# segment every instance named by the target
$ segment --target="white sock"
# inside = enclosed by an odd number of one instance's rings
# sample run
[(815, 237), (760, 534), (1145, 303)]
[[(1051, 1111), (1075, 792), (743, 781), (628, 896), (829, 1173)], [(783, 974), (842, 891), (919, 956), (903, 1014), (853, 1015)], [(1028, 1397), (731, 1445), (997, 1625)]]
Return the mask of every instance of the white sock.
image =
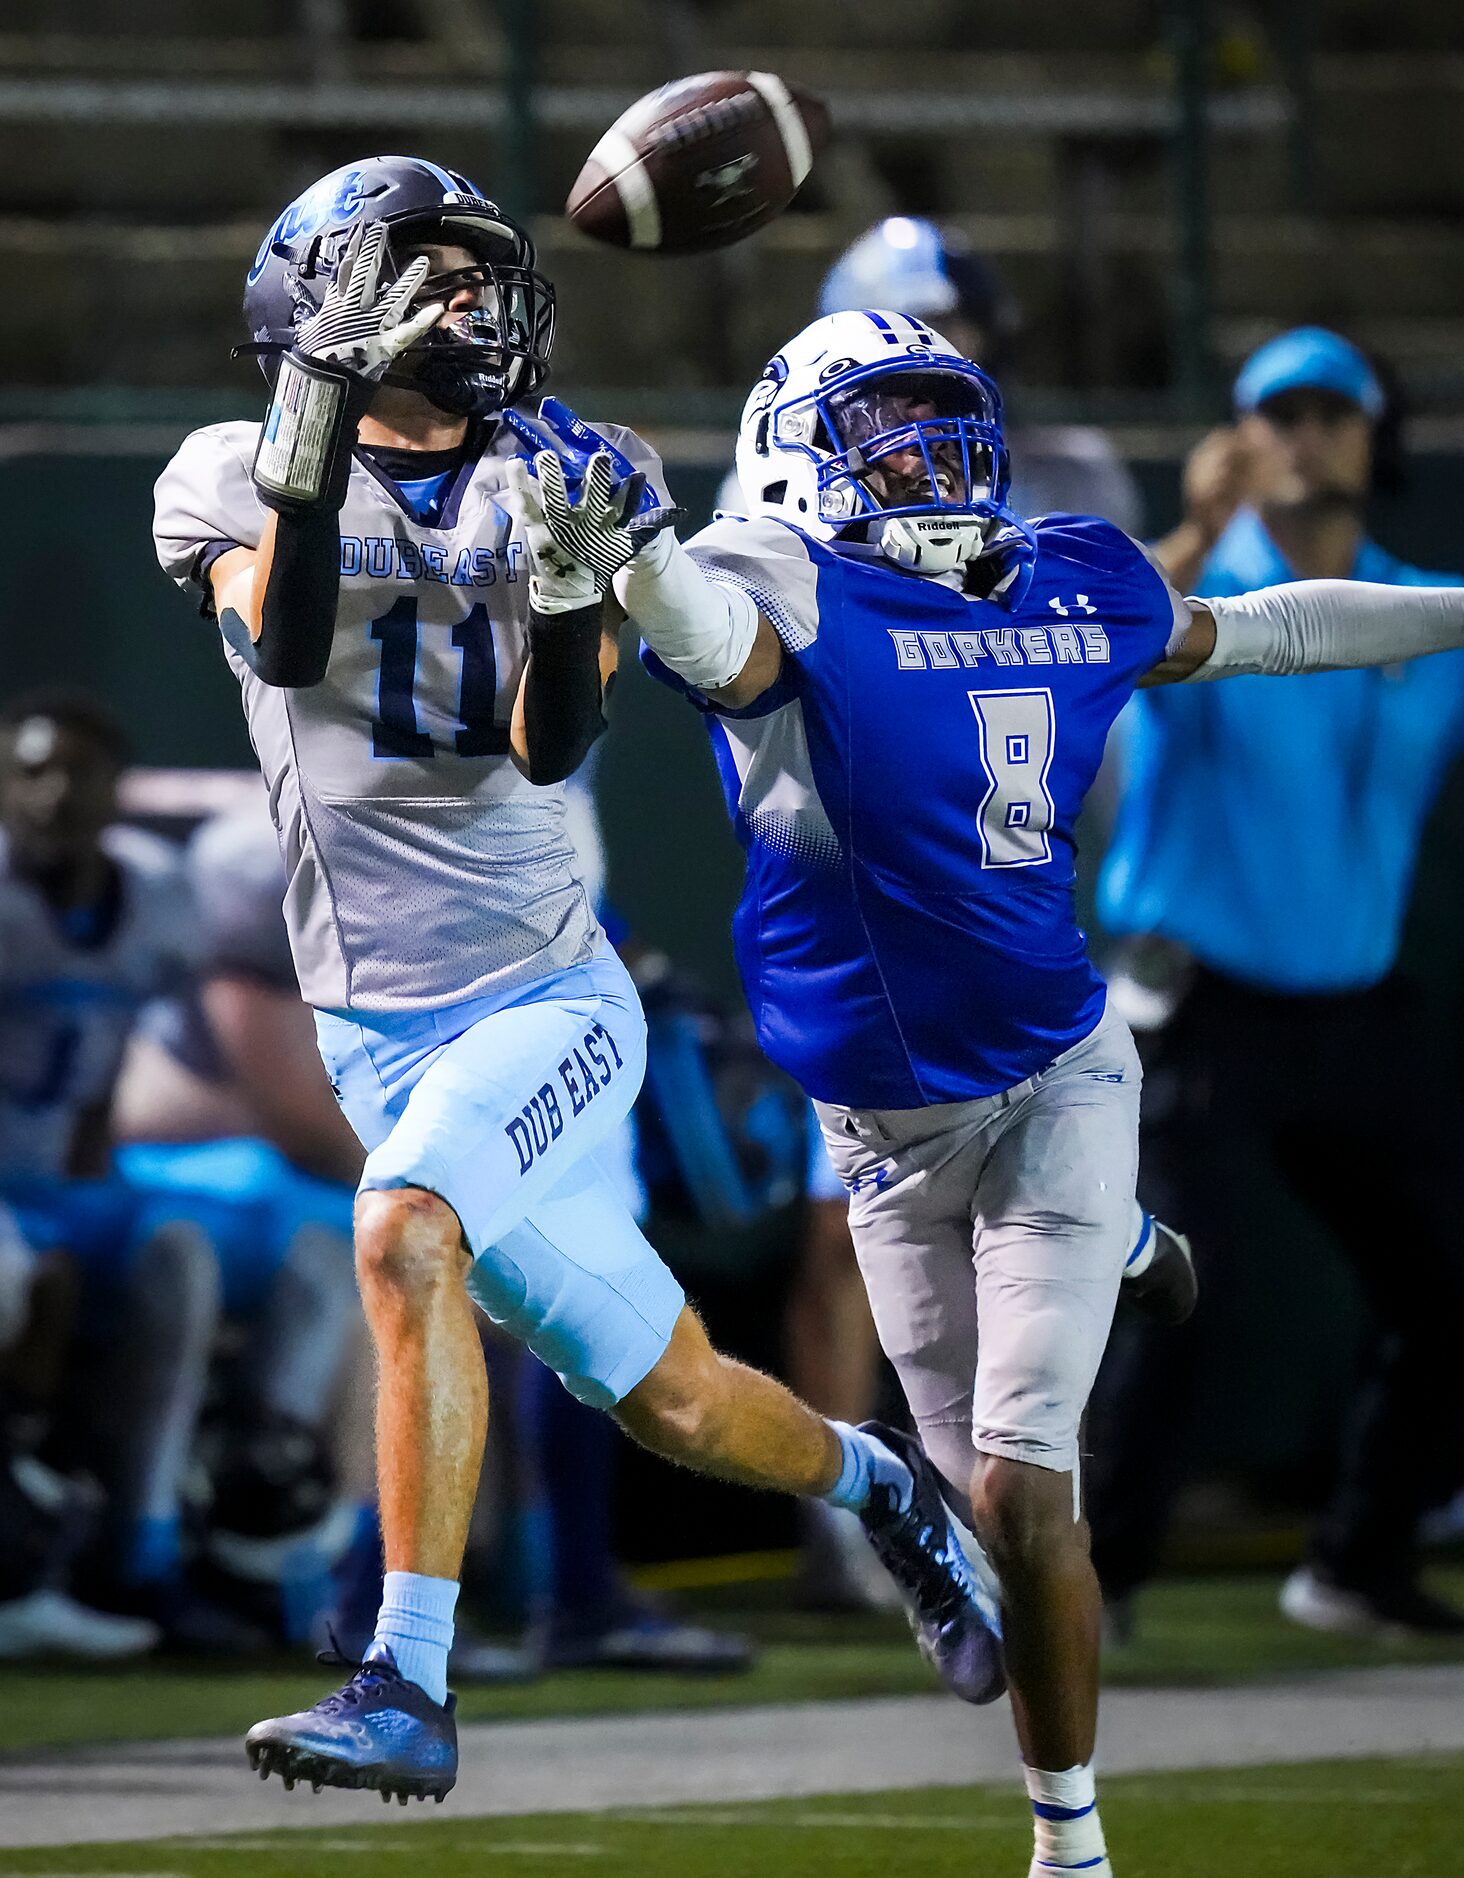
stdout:
[(1034, 1816), (1035, 1851), (1028, 1878), (1051, 1878), (1052, 1874), (1082, 1872), (1085, 1878), (1111, 1878), (1104, 1837), (1097, 1810), (1095, 1778), (1090, 1764), (1055, 1772), (1024, 1767), (1024, 1777)]
[(459, 1590), (458, 1582), (401, 1571), (386, 1572), (383, 1598), (372, 1644), (367, 1651), (368, 1662), (378, 1644), (389, 1648), (399, 1671), (405, 1678), (418, 1684), (435, 1703), (444, 1703), (447, 1695), (447, 1664), (454, 1633), (454, 1612)]
[(860, 1512), (868, 1503), (872, 1487), (878, 1483), (893, 1486), (899, 1507), (907, 1507), (913, 1494), (913, 1476), (904, 1461), (876, 1437), (842, 1422), (832, 1420), (829, 1424), (839, 1438), (842, 1458), (841, 1474), (831, 1489), (821, 1497), (829, 1504)]
[(1158, 1242), (1153, 1218), (1135, 1203), (1133, 1224), (1130, 1236), (1131, 1251), (1125, 1264), (1123, 1276), (1127, 1278), (1136, 1277), (1146, 1270), (1154, 1257)]

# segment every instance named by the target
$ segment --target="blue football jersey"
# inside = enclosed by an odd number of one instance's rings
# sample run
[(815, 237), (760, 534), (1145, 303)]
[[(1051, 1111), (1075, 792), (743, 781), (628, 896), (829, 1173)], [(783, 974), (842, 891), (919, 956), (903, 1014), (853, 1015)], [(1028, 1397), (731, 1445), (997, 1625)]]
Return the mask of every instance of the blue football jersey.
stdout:
[[(726, 711), (695, 698), (707, 715), (728, 803), (749, 862), (733, 932), (741, 974), (765, 1051), (817, 1098), (850, 1106), (905, 1108), (998, 1093), (1044, 1068), (1097, 1024), (1105, 997), (1075, 917), (1074, 826), (1116, 715), (1190, 615), (1140, 547), (1106, 521), (1058, 515), (1036, 523), (1038, 553), (1023, 591), (1010, 601), (974, 599), (951, 584), (905, 574), (874, 554), (831, 549), (774, 520), (720, 517), (690, 545), (705, 573), (746, 590), (778, 632), (786, 654), (779, 683), (745, 712)], [(674, 687), (686, 688), (647, 650), (647, 668)]]

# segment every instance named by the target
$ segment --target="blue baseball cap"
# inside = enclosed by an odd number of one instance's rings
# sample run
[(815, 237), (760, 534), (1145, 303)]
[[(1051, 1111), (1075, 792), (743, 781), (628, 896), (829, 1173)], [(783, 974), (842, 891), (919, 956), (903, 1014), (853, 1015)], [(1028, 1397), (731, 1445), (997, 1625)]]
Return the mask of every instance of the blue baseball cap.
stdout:
[(1341, 336), (1321, 327), (1303, 327), (1287, 331), (1259, 347), (1245, 362), (1235, 382), (1233, 396), (1237, 412), (1252, 412), (1268, 399), (1295, 389), (1326, 390), (1357, 405), (1371, 419), (1376, 420), (1384, 410), (1386, 399), (1382, 385), (1362, 351)]

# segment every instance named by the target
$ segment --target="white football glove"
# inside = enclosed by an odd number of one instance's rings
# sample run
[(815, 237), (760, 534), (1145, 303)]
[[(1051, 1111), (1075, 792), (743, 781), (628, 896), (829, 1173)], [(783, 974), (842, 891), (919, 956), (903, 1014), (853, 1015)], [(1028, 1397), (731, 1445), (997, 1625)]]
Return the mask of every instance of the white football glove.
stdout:
[(610, 453), (598, 450), (589, 457), (579, 495), (571, 504), (560, 458), (546, 449), (533, 458), (533, 474), (524, 458), (512, 459), (507, 468), (508, 482), (522, 504), (531, 568), (530, 600), (536, 612), (547, 615), (590, 606), (603, 596), (614, 577), (659, 531), (675, 522), (682, 511), (664, 507), (636, 513), (646, 483), (639, 471), (618, 481)]
[(389, 235), (383, 222), (357, 228), (318, 312), (299, 327), (294, 347), (280, 357), (271, 406), (265, 421), (251, 474), (262, 498), (271, 507), (294, 512), (339, 508), (345, 497), (354, 431), (373, 389), (394, 361), (438, 322), (445, 308), (437, 302), (405, 317), (430, 265), (426, 256), (418, 257), (385, 293), (379, 280)]
[(380, 222), (359, 229), (344, 253), (337, 276), (326, 293), (319, 311), (299, 327), (294, 350), (310, 358), (337, 364), (377, 383), (393, 361), (435, 325), (446, 308), (436, 302), (405, 318), (412, 300), (429, 271), (429, 257), (419, 256), (385, 294), (380, 288), (380, 273), (387, 252), (388, 228)]

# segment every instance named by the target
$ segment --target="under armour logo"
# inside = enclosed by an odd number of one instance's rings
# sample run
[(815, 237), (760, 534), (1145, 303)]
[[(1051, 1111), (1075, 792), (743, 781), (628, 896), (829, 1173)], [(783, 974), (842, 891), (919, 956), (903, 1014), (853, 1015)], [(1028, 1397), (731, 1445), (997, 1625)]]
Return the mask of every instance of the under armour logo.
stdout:
[(1087, 595), (1079, 592), (1071, 609), (1057, 597), (1051, 598), (1048, 603), (1050, 609), (1063, 618), (1069, 617), (1073, 611), (1090, 616), (1096, 612), (1096, 607), (1090, 603)]
[(858, 1174), (847, 1184), (852, 1195), (872, 1187), (875, 1192), (881, 1191), (889, 1178), (890, 1172), (888, 1165), (881, 1165), (874, 1169), (872, 1174)]
[(759, 159), (756, 153), (748, 153), (699, 174), (694, 178), (694, 187), (707, 193), (710, 207), (718, 207), (737, 197), (751, 193), (753, 185), (749, 173), (757, 167)]

